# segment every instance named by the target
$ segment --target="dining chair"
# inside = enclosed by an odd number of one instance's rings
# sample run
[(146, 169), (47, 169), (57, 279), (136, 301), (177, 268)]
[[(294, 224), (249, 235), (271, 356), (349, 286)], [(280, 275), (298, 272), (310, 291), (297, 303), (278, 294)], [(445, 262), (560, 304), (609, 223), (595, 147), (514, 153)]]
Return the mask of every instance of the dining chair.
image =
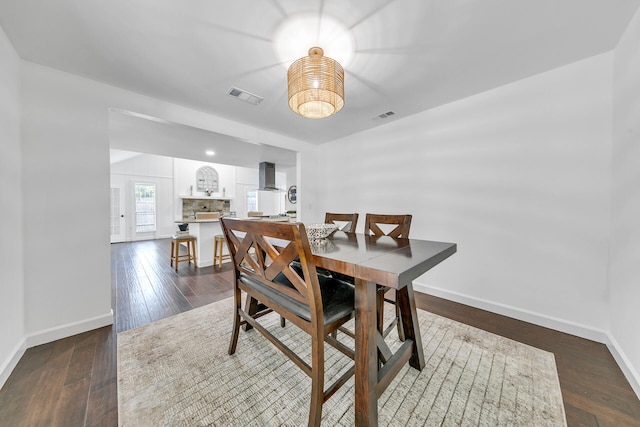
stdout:
[(338, 225), (336, 221), (346, 223), (338, 228), (342, 231), (350, 233), (355, 233), (359, 215), (358, 213), (333, 213), (325, 212), (325, 223)]
[[(385, 214), (373, 214), (367, 213), (365, 217), (364, 232), (365, 234), (377, 236), (388, 236), (398, 238), (409, 238), (412, 215), (408, 214), (395, 214), (391, 215)], [(402, 318), (395, 300), (385, 297), (385, 294), (391, 289), (387, 287), (378, 286), (377, 290), (378, 318), (378, 327), (384, 338), (390, 333), (394, 326), (397, 326), (399, 340), (404, 341), (404, 334), (402, 324)], [(396, 309), (396, 315), (393, 321), (385, 328), (384, 325), (384, 303), (386, 302), (394, 305)], [(391, 226), (390, 229), (383, 226)], [(384, 231), (385, 227), (389, 231)]]
[[(236, 351), (240, 329), (243, 325), (252, 327), (262, 334), (311, 378), (311, 396), (308, 426), (319, 426), (324, 402), (332, 396), (338, 388), (346, 382), (354, 372), (353, 363), (325, 392), (324, 383), (324, 342), (330, 344), (351, 359), (355, 357), (353, 350), (333, 338), (330, 334), (354, 316), (354, 288), (349, 284), (331, 277), (317, 275), (309, 242), (304, 225), (299, 223), (265, 222), (222, 218), (221, 223), (234, 266), (234, 297), (235, 307), (233, 319), (233, 329), (228, 351), (231, 356)], [(272, 312), (281, 316), (310, 335), (311, 339), (310, 365), (282, 341), (271, 333), (260, 318)], [(242, 294), (246, 294), (245, 310), (242, 307)], [(299, 267), (292, 265), (292, 260), (299, 259)]]
[[(341, 214), (343, 213), (331, 213), (327, 212), (325, 215), (325, 224), (333, 224), (339, 226), (333, 221), (337, 221), (340, 223), (346, 223), (338, 228), (342, 231), (349, 233), (355, 233), (357, 223), (359, 214), (355, 213)], [(332, 272), (328, 270), (320, 268), (315, 269), (320, 275), (329, 276), (333, 276), (340, 280), (349, 281), (353, 282), (353, 279), (347, 276)], [(281, 326), (285, 328), (286, 321), (283, 317), (281, 320)], [(299, 266), (298, 260), (293, 260), (293, 266)], [(336, 339), (337, 333), (335, 330), (332, 336)]]
[[(342, 231), (349, 233), (355, 233), (357, 223), (359, 215), (358, 213), (333, 213), (325, 212), (325, 224), (333, 224), (339, 226), (333, 221), (337, 221), (344, 224), (338, 228)], [(350, 277), (321, 268), (316, 268), (318, 274), (326, 276), (333, 276), (340, 280), (351, 282), (354, 280)], [(287, 321), (283, 318), (281, 321), (281, 326), (284, 327)], [(294, 259), (293, 265), (299, 266), (298, 261)], [(336, 338), (338, 332), (334, 332), (332, 337)]]
[[(412, 215), (402, 215), (373, 214), (367, 213), (365, 217), (364, 233), (379, 236), (387, 236), (399, 238), (408, 238), (410, 230)], [(390, 225), (395, 227), (389, 231), (385, 231), (380, 226), (382, 225)]]

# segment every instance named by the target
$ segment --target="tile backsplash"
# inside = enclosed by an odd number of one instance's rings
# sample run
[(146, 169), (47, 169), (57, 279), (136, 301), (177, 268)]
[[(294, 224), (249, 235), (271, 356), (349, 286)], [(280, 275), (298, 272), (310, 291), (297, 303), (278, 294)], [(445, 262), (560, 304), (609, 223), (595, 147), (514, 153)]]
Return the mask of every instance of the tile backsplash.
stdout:
[(230, 200), (216, 199), (190, 199), (184, 198), (182, 201), (182, 219), (195, 219), (195, 212), (220, 212), (221, 215), (229, 215), (230, 211)]

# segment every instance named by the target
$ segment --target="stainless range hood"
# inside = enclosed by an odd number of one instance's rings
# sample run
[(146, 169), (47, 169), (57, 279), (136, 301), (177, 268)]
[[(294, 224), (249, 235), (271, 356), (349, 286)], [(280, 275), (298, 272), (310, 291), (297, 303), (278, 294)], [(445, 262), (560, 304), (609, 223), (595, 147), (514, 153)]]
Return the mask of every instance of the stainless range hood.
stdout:
[(276, 187), (276, 171), (274, 163), (266, 162), (260, 162), (259, 165), (259, 186), (258, 190), (263, 191), (284, 191)]

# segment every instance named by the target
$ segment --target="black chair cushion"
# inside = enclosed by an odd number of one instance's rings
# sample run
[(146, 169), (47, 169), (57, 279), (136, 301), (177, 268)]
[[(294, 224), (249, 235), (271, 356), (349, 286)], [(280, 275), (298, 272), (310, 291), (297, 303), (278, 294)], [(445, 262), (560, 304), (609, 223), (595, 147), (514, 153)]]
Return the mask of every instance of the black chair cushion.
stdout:
[[(334, 278), (335, 278), (352, 286), (354, 286), (354, 278), (340, 273), (337, 273), (333, 272), (332, 274)], [(379, 291), (384, 289), (385, 293), (391, 289), (391, 288), (380, 285), (377, 285), (376, 288)]]
[[(333, 277), (335, 277), (333, 273), (333, 272), (330, 271), (323, 268), (317, 267), (316, 268), (316, 269), (318, 276)], [(302, 271), (301, 266), (299, 259), (295, 259), (297, 260), (292, 261), (290, 265), (302, 276), (301, 271)]]
[[(330, 324), (338, 320), (353, 314), (354, 308), (354, 286), (333, 278), (320, 275), (318, 275), (322, 298), (324, 321), (324, 325)], [(250, 288), (281, 305), (301, 318), (308, 321), (311, 321), (309, 307), (302, 303), (279, 292), (244, 273), (240, 275), (240, 281)], [(273, 280), (288, 287), (295, 288), (289, 280), (284, 274), (281, 273)]]

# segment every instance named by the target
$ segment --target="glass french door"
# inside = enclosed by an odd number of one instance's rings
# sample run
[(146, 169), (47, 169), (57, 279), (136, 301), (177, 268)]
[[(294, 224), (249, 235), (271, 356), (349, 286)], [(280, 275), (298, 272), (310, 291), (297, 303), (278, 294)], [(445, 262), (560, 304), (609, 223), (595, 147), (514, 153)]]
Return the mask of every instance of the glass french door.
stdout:
[(124, 193), (120, 187), (111, 187), (110, 192), (110, 239), (111, 243), (125, 242), (125, 229), (126, 231), (125, 223), (124, 200)]

